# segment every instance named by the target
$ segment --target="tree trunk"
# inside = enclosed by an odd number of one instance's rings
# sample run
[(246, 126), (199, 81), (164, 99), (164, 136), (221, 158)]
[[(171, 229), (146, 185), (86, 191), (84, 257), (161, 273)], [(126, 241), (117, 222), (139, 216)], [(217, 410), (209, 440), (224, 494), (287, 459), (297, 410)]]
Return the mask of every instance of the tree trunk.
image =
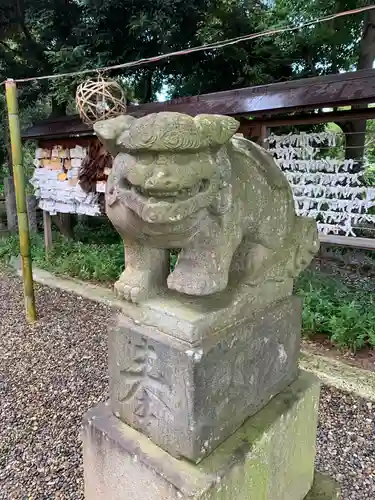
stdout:
[(7, 159), (6, 159), (9, 175), (11, 177), (13, 176), (12, 155), (9, 127), (9, 120), (7, 115), (6, 117), (5, 129), (4, 134), (5, 138), (7, 155)]
[(66, 102), (58, 102), (53, 96), (52, 98), (52, 109), (50, 114), (50, 118), (57, 118), (61, 117), (66, 116), (66, 112), (67, 104)]
[(6, 222), (7, 216), (6, 211), (5, 198), (4, 201), (3, 201), (0, 195), (0, 231), (6, 229)]
[(17, 219), (17, 215), (16, 200), (14, 182), (12, 177), (8, 177), (4, 179), (4, 188), (6, 209), (7, 219), (7, 229), (13, 232), (17, 231), (18, 226)]
[[(351, 122), (346, 122), (339, 124), (346, 136), (346, 158), (351, 158), (359, 161), (363, 159), (365, 151), (366, 128), (367, 120), (356, 120)], [(359, 57), (357, 66), (357, 70), (371, 69), (373, 66), (375, 58), (375, 10), (371, 10), (365, 13), (364, 27), (359, 49)], [(352, 106), (352, 109), (366, 109), (368, 105), (364, 104), (362, 105)]]
[(69, 239), (73, 239), (74, 237), (74, 222), (72, 214), (62, 214), (62, 213), (52, 217), (52, 219), (55, 224), (62, 235)]
[(27, 207), (29, 224), (29, 228), (30, 232), (34, 232), (34, 233), (38, 231), (37, 216), (37, 209), (38, 203), (36, 197), (33, 195), (27, 195)]
[(147, 103), (152, 101), (153, 93), (153, 70), (147, 69), (146, 68), (144, 75), (144, 81), (143, 79), (144, 86), (144, 90), (143, 103)]
[[(345, 158), (360, 161), (364, 158), (365, 148), (366, 130), (367, 120), (357, 120), (352, 122), (346, 122), (341, 124), (341, 127), (345, 135), (346, 140), (345, 143), (346, 148), (345, 153)], [(360, 106), (352, 106), (352, 109), (360, 109)], [(362, 109), (366, 107), (365, 104)]]

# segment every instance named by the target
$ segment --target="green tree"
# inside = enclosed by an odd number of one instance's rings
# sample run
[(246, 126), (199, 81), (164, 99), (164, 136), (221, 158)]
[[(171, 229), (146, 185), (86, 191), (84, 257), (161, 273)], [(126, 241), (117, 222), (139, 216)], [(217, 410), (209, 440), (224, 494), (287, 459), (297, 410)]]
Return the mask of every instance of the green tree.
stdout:
[[(168, 80), (171, 87), (173, 96), (191, 95), (224, 90), (252, 85), (258, 85), (293, 78), (293, 59), (278, 43), (277, 39), (268, 37), (229, 46), (215, 50), (209, 50), (193, 54), (171, 61), (169, 68), (170, 75)], [(240, 0), (219, 0), (207, 2), (197, 24), (193, 41), (193, 45), (200, 45), (238, 37), (266, 29), (271, 8), (263, 2)]]
[[(287, 52), (293, 54), (295, 74), (301, 77), (307, 77), (352, 70), (372, 69), (374, 63), (375, 55), (375, 10), (371, 10), (359, 15), (353, 15), (335, 19), (303, 29), (295, 35), (286, 34), (281, 37), (282, 43), (288, 47)], [(274, 0), (271, 15), (284, 23), (296, 24), (297, 22), (304, 23), (320, 17), (373, 4), (370, 0), (314, 0), (307, 2), (300, 0)], [(366, 121), (346, 121), (338, 124), (346, 135), (346, 156), (357, 159), (363, 158), (365, 142)], [(365, 108), (366, 104), (356, 108)]]
[[(366, 4), (370, 0), (313, 0), (307, 3), (300, 0), (155, 0), (46, 0), (2, 0), (0, 7), (0, 79), (11, 76), (16, 78), (66, 72), (111, 65), (234, 37), (280, 25), (302, 23), (321, 16)], [(374, 42), (373, 11), (364, 16), (351, 16), (301, 30), (300, 32), (266, 37), (216, 50), (210, 50), (131, 69), (111, 73), (132, 88), (134, 97), (142, 103), (153, 100), (165, 84), (173, 96), (197, 94), (266, 83), (298, 77), (311, 76), (370, 66), (373, 59)], [(48, 103), (52, 114), (62, 114), (72, 102), (76, 86), (85, 77), (49, 80), (25, 84), (20, 87), (21, 109), (40, 101)], [(0, 149), (4, 157), (4, 140), (2, 147), (0, 139)]]

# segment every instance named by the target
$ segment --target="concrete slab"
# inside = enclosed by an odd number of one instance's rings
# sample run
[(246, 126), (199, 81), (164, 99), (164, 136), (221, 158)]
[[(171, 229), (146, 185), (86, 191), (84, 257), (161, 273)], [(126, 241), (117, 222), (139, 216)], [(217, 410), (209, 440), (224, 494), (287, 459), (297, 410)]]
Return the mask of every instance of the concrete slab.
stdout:
[(308, 371), (314, 374), (325, 384), (336, 388), (340, 390), (356, 394), (358, 396), (375, 402), (375, 373), (371, 371), (359, 368), (329, 357), (319, 355), (305, 351), (300, 354), (300, 365), (303, 370)]

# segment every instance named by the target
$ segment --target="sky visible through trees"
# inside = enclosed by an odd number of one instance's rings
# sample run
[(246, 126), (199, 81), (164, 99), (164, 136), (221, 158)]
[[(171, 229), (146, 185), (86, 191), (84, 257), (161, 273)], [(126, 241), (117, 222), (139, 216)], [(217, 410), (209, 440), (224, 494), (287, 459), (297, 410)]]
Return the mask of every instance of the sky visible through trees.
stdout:
[[(8, 77), (19, 78), (66, 72), (112, 65), (261, 31), (282, 25), (301, 23), (330, 14), (371, 4), (368, 0), (227, 0), (115, 0), (2, 0), (0, 7), (0, 82)], [(131, 70), (112, 72), (111, 76), (120, 79), (129, 89), (129, 97), (140, 102), (148, 102), (158, 98), (198, 94), (311, 76), (372, 67), (375, 55), (375, 10), (366, 13), (337, 19), (296, 32), (261, 38), (214, 51), (206, 51), (166, 60)], [(20, 88), (20, 102), (23, 123), (52, 115), (60, 115), (74, 111), (73, 98), (77, 84), (84, 79), (76, 77), (23, 84)], [(0, 165), (5, 165), (7, 156), (5, 122), (0, 132)], [(0, 100), (1, 117), (5, 117), (5, 102), (2, 94)]]

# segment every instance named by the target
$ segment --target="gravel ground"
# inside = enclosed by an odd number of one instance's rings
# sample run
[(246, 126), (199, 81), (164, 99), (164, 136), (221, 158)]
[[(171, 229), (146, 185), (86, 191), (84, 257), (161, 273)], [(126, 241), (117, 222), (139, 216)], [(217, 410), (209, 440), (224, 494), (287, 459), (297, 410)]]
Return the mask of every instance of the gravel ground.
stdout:
[(375, 404), (332, 388), (324, 387), (322, 391), (320, 409), (320, 422), (318, 432), (318, 443), (317, 468), (335, 478), (342, 486), (343, 500), (375, 500)]
[(0, 274), (0, 500), (82, 499), (83, 495), (82, 463), (79, 431), (84, 413), (95, 404), (106, 399), (108, 382), (107, 371), (106, 321), (110, 316), (110, 310), (100, 305), (80, 299), (76, 296), (44, 287), (37, 287), (37, 305), (40, 319), (35, 326), (28, 326), (24, 318), (22, 289), (17, 278), (4, 276)]
[[(24, 319), (22, 289), (18, 279), (0, 270), (0, 500), (18, 500), (83, 499), (82, 459), (79, 431), (83, 415), (87, 409), (107, 398), (107, 356), (105, 323), (112, 313), (106, 307), (80, 299), (76, 296), (37, 286), (39, 321), (33, 326), (27, 325)], [(318, 469), (335, 477), (343, 486), (343, 500), (375, 500), (375, 461), (374, 408), (370, 403), (332, 389), (323, 388), (321, 401), (317, 464)]]

